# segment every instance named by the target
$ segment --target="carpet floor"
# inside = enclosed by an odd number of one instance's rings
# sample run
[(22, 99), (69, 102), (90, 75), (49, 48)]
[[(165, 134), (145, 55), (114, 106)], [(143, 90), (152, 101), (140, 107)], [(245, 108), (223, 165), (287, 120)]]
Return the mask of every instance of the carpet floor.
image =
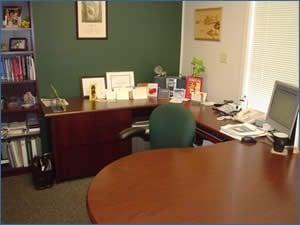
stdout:
[(89, 184), (92, 178), (87, 178), (68, 181), (56, 184), (50, 188), (42, 190), (36, 190), (32, 183), (31, 174), (24, 174), (24, 175), (2, 178), (1, 183), (2, 192), (1, 223), (39, 223), (37, 224), (46, 223), (82, 223), (86, 224), (90, 222), (87, 211), (86, 204), (86, 197)]

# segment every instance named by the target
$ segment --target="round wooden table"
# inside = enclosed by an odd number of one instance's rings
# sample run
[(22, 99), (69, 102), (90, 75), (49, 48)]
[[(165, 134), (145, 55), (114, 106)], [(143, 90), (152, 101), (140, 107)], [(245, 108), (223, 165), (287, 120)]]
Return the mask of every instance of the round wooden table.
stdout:
[(154, 150), (133, 154), (115, 161), (100, 171), (92, 181), (88, 190), (87, 205), (90, 218), (93, 223), (297, 223), (297, 206), (296, 165), (297, 156), (278, 156), (270, 153), (270, 146), (260, 143), (251, 146), (242, 144), (236, 141), (232, 141), (202, 148), (174, 149)]

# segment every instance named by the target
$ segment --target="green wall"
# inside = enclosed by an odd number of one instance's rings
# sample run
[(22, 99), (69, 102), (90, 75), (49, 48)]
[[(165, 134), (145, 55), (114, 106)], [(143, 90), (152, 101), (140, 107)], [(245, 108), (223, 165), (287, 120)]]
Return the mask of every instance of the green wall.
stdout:
[(59, 92), (62, 97), (78, 97), (80, 94), (80, 76), (85, 75), (95, 75), (104, 76), (107, 71), (135, 71), (135, 82), (150, 82), (153, 78), (153, 68), (160, 63), (170, 75), (178, 75), (179, 69), (181, 28), (181, 2), (132, 2), (128, 3), (114, 2), (108, 2), (108, 40), (76, 40), (76, 27), (75, 2), (57, 2), (53, 3), (33, 2), (32, 5), (33, 9), (34, 27), (35, 32), (36, 60), (37, 73), (39, 81), (40, 96), (44, 97), (49, 96), (50, 92), (49, 83), (52, 82)]

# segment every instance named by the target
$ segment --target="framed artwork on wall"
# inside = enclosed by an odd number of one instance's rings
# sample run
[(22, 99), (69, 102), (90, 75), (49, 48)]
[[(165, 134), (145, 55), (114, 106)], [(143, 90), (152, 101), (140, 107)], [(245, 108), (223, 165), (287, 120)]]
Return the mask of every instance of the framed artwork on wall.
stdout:
[(76, 3), (76, 7), (77, 39), (107, 39), (107, 2), (105, 1), (77, 1)]
[(196, 9), (195, 12), (194, 19), (195, 17), (194, 26), (194, 30), (195, 40), (203, 40), (220, 41), (221, 22), (222, 16), (222, 9), (221, 7), (219, 8), (214, 8)]

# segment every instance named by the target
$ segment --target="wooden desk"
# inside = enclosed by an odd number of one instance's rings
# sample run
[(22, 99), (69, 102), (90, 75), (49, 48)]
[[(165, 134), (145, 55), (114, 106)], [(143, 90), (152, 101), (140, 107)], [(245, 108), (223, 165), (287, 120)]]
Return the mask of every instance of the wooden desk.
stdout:
[(121, 130), (130, 127), (133, 121), (138, 118), (148, 118), (153, 109), (160, 103), (156, 99), (128, 101), (108, 102), (97, 102), (93, 104), (86, 99), (68, 99), (69, 104), (66, 111), (55, 113), (49, 108), (43, 107), (43, 112), (50, 130), (51, 136), (51, 149), (54, 155), (54, 159), (56, 174), (56, 180), (59, 181), (76, 178), (96, 175), (98, 171), (111, 162), (119, 158), (131, 154), (131, 140), (123, 141), (119, 139), (118, 134)]
[[(131, 141), (120, 141), (118, 135), (120, 131), (131, 126), (132, 123), (139, 118), (148, 118), (152, 111), (157, 105), (167, 103), (169, 100), (159, 100), (155, 99), (111, 102), (97, 102), (93, 104), (86, 99), (68, 99), (69, 105), (65, 112), (54, 113), (50, 108), (42, 107), (44, 115), (47, 120), (51, 135), (51, 149), (54, 154), (55, 167), (56, 171), (56, 180), (61, 181), (80, 177), (93, 176), (108, 164), (113, 161), (119, 158), (131, 154)], [(197, 122), (197, 128), (196, 133), (197, 137), (209, 140), (215, 143), (227, 141), (233, 139), (219, 132), (221, 126), (231, 121), (219, 121), (215, 118), (219, 115), (210, 107), (194, 105), (188, 102), (184, 104), (193, 114)]]
[(90, 218), (93, 223), (284, 223), (299, 223), (297, 199), (296, 168), (298, 161), (296, 155), (282, 156), (270, 154), (270, 146), (262, 143), (254, 145), (244, 145), (237, 141), (230, 141), (201, 148), (154, 150), (130, 155), (113, 162), (98, 173), (91, 183), (88, 192), (87, 205)]

